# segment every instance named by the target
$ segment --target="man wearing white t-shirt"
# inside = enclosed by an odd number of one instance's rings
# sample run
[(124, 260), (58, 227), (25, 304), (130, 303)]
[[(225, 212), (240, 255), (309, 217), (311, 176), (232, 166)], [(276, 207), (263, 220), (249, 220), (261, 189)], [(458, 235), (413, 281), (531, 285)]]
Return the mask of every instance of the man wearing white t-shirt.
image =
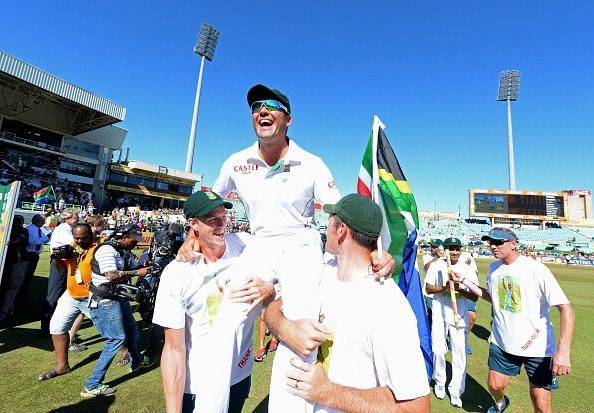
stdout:
[[(446, 362), (445, 355), (449, 349), (445, 339), (449, 338), (452, 355), (452, 376), (448, 387), (451, 404), (455, 407), (462, 407), (461, 397), (465, 390), (466, 370), (466, 344), (468, 320), (468, 314), (467, 305), (469, 301), (476, 301), (478, 296), (467, 291), (467, 288), (456, 283), (454, 287), (456, 291), (455, 297), (457, 314), (454, 313), (449, 281), (447, 262), (442, 258), (433, 263), (429, 268), (425, 280), (425, 290), (429, 293), (434, 295), (432, 302), (432, 342), (434, 358), (434, 372), (433, 377), (435, 381), (434, 391), (437, 398), (442, 400), (445, 396), (446, 372)], [(457, 238), (446, 238), (443, 243), (450, 256), (452, 270), (459, 272), (473, 282), (479, 283), (474, 269), (464, 261), (460, 261), (461, 251), (461, 241)]]
[[(480, 287), (461, 274), (455, 273), (453, 279), (465, 285), (474, 293), (492, 303), (493, 321), (489, 352), (489, 371), (488, 386), (495, 403), (487, 412), (494, 413), (505, 411), (511, 402), (504, 393), (511, 377), (519, 374), (521, 364), (525, 367), (530, 383), (530, 395), (536, 412), (552, 412), (551, 390), (558, 388), (557, 376), (571, 373), (570, 351), (575, 321), (574, 310), (550, 270), (543, 264), (523, 256), (517, 251), (518, 240), (514, 232), (506, 228), (493, 228), (481, 239), (488, 242), (497, 261), (489, 265), (486, 288)], [(550, 321), (549, 312), (551, 307), (557, 307), (560, 313), (560, 331), (558, 345), (556, 345), (553, 327)]]
[[(227, 364), (214, 362), (212, 358), (227, 357), (227, 348), (233, 347), (232, 370), (227, 380), (230, 390), (228, 398), (228, 408), (218, 406), (221, 410), (236, 413), (240, 413), (250, 389), (250, 378), (253, 363), (252, 352), (253, 324), (258, 312), (252, 309), (231, 332), (234, 336), (227, 339), (213, 340), (209, 337), (220, 320), (219, 310), (223, 299), (222, 290), (228, 282), (239, 281), (230, 279), (246, 273), (233, 271), (233, 266), (244, 249), (249, 234), (225, 234), (227, 221), (226, 210), (233, 206), (211, 191), (199, 191), (190, 196), (183, 207), (191, 231), (197, 231), (202, 257), (191, 262), (172, 261), (165, 269), (162, 275), (156, 300), (153, 322), (165, 327), (165, 342), (162, 354), (161, 367), (167, 412), (215, 411), (201, 404), (206, 401), (201, 396), (222, 391), (213, 378)], [(264, 298), (273, 294), (273, 285), (255, 277), (247, 277), (247, 282), (232, 292), (229, 297), (244, 302), (251, 302), (253, 307)], [(228, 396), (223, 391), (223, 399)]]
[(295, 356), (291, 361), (292, 368), (285, 374), (285, 385), (289, 393), (314, 403), (314, 412), (365, 412), (406, 411), (428, 412), (430, 407), (426, 371), (420, 347), (415, 317), (405, 297), (392, 279), (379, 283), (371, 273), (371, 253), (376, 247), (383, 220), (380, 208), (370, 200), (358, 194), (344, 196), (337, 204), (324, 205), (324, 211), (330, 214), (328, 225), (326, 251), (336, 255), (338, 266), (328, 264), (323, 267), (321, 283), (307, 295), (318, 304), (317, 319), (293, 321), (283, 317), (279, 306), (271, 306), (267, 311), (267, 322), (283, 343), (294, 349), (296, 353), (303, 354), (303, 339), (312, 328), (319, 333), (320, 346), (316, 353), (318, 362), (308, 363)]

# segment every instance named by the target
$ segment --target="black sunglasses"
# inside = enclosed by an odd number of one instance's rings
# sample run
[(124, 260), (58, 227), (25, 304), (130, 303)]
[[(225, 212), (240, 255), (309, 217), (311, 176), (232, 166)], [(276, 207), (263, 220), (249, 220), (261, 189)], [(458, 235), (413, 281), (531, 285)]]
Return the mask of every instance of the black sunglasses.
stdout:
[(489, 245), (500, 246), (507, 242), (511, 241), (509, 240), (493, 239), (489, 239), (488, 242)]

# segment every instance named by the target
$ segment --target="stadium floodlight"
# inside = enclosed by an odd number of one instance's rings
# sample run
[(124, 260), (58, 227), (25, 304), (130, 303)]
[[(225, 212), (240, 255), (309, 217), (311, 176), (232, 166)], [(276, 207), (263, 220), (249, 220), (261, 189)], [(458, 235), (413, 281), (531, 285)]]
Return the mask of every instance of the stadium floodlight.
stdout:
[(200, 98), (202, 79), (205, 62), (205, 60), (212, 61), (220, 32), (212, 26), (202, 22), (197, 42), (193, 51), (201, 57), (201, 61), (195, 98), (192, 122), (189, 140), (185, 171), (188, 173), (192, 172), (192, 167), (193, 161), (197, 122), (199, 109)]
[(499, 91), (497, 101), (508, 101), (506, 100), (515, 101), (518, 99), (519, 92), (520, 76), (520, 70), (508, 70), (500, 72), (499, 81)]
[(516, 190), (515, 179), (515, 167), (513, 141), (511, 109), (511, 101), (515, 101), (518, 100), (520, 80), (520, 70), (507, 70), (501, 72), (499, 78), (499, 91), (497, 101), (507, 101), (507, 118), (508, 140), (508, 156), (509, 178), (509, 190)]

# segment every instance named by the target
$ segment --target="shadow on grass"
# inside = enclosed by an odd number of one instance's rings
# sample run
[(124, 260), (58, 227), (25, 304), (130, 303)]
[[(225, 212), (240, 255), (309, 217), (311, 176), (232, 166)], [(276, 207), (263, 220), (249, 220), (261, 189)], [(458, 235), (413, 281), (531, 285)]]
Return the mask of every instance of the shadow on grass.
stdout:
[(252, 411), (252, 413), (266, 413), (268, 412), (268, 408), (269, 396), (266, 396)]
[(89, 413), (104, 413), (109, 411), (109, 407), (115, 402), (115, 396), (108, 397), (98, 397), (90, 399), (85, 399), (73, 404), (67, 406), (63, 406), (56, 409), (50, 411), (49, 413), (78, 413), (82, 412)]
[[(462, 397), (463, 405), (463, 410), (470, 412), (482, 412), (487, 410), (492, 404), (493, 400), (487, 389), (474, 379), (471, 375), (467, 374), (466, 377), (465, 391)], [(448, 360), (446, 363), (446, 375), (451, 378), (452, 374), (451, 364)]]
[(471, 376), (467, 374), (465, 392), (462, 397), (463, 403), (463, 410), (471, 412), (485, 412), (493, 404), (493, 400), (489, 392), (478, 382)]
[(49, 338), (38, 338), (38, 330), (33, 330), (28, 328), (12, 327), (0, 331), (0, 354), (5, 353), (24, 347), (32, 347), (53, 352), (53, 346)]

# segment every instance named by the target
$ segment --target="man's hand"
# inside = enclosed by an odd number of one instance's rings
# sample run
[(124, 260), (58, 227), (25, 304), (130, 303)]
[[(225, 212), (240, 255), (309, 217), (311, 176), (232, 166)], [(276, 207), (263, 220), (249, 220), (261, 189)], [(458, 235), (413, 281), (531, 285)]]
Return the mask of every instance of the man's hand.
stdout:
[(258, 277), (250, 276), (244, 285), (231, 289), (228, 296), (231, 301), (237, 303), (252, 303), (246, 311), (248, 313), (260, 304), (264, 302), (266, 304), (270, 302), (274, 297), (274, 287), (272, 283), (263, 280)]
[(374, 250), (371, 254), (372, 264), (372, 269), (376, 278), (381, 279), (389, 278), (391, 277), (395, 267), (395, 262), (392, 256), (385, 249), (382, 253), (380, 259), (378, 252)]
[(463, 278), (464, 278), (463, 274), (453, 271), (452, 270), (449, 274), (451, 279), (452, 280), (457, 283), (461, 283)]
[(571, 368), (570, 355), (569, 351), (565, 351), (561, 349), (557, 349), (552, 358), (551, 359), (551, 366), (552, 374), (558, 376), (569, 374), (571, 373)]
[[(198, 238), (195, 234), (195, 231), (191, 230), (188, 233), (188, 238), (184, 242), (178, 251), (176, 258), (177, 261), (184, 262), (189, 262), (194, 260), (197, 258), (196, 253), (200, 253), (200, 247), (198, 242)], [(194, 234), (194, 236), (190, 236), (190, 234)]]
[(288, 392), (294, 395), (313, 402), (318, 402), (324, 404), (324, 401), (332, 390), (332, 382), (328, 379), (327, 375), (322, 366), (318, 363), (310, 364), (294, 357), (291, 361), (292, 368), (287, 372), (287, 378), (286, 382)]
[(450, 291), (450, 284), (453, 284), (453, 289), (456, 291), (465, 291), (460, 289), (461, 285), (459, 282), (449, 280), (446, 282), (445, 291), (448, 292)]
[(284, 329), (284, 333), (281, 341), (297, 354), (301, 357), (305, 357), (318, 348), (330, 336), (331, 332), (327, 327), (320, 323), (313, 320), (305, 319), (298, 320), (286, 320), (286, 323), (289, 323), (288, 327)]
[(144, 267), (142, 268), (138, 268), (140, 269), (136, 270), (139, 277), (143, 277), (150, 273), (151, 272), (149, 267)]

